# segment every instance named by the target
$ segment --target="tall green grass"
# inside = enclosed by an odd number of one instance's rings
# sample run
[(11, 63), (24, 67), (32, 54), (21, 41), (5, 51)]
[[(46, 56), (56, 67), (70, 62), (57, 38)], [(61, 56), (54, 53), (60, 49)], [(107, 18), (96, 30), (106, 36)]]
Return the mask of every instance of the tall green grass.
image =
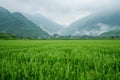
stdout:
[(0, 80), (120, 80), (120, 40), (0, 40)]

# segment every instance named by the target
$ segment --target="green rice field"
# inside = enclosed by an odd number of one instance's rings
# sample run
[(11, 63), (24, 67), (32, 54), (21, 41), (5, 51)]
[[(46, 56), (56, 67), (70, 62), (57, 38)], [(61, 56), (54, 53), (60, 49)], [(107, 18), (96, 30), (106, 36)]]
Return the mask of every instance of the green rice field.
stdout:
[(120, 80), (120, 40), (0, 40), (0, 80)]

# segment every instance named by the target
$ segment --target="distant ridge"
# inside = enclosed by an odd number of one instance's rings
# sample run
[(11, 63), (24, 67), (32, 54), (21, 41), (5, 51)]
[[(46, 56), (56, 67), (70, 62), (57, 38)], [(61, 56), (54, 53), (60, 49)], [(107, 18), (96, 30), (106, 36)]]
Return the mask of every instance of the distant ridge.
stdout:
[(56, 33), (57, 33), (63, 29), (63, 26), (46, 17), (40, 14), (39, 15), (35, 14), (37, 15), (24, 14), (27, 18), (39, 26), (44, 30), (50, 34), (52, 35)]

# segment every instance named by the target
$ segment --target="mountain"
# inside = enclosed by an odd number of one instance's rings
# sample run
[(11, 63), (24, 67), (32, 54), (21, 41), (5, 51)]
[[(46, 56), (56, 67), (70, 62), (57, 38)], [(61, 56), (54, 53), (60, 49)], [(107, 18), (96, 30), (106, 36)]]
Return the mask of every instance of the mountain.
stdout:
[(1, 7), (0, 8), (0, 32), (9, 33), (13, 34), (17, 36), (23, 37), (38, 38), (42, 37), (49, 36), (49, 34), (43, 30), (38, 26), (29, 20), (24, 16), (20, 13), (18, 12), (10, 13), (8, 10)]
[(46, 17), (39, 14), (34, 15), (26, 14), (24, 13), (25, 16), (30, 20), (39, 26), (44, 30), (50, 34), (52, 35), (56, 33), (57, 33), (63, 29), (63, 26)]
[(97, 36), (105, 32), (115, 29), (120, 29), (120, 11), (118, 10), (114, 10), (116, 11), (106, 11), (108, 12), (103, 11), (91, 14), (86, 17), (83, 18), (78, 20), (70, 25), (71, 26), (67, 27), (63, 34), (64, 35), (75, 35), (79, 36), (86, 35), (93, 36)]
[(100, 36), (103, 37), (108, 37), (115, 36), (119, 36), (120, 38), (120, 30), (110, 30), (110, 31), (102, 33)]

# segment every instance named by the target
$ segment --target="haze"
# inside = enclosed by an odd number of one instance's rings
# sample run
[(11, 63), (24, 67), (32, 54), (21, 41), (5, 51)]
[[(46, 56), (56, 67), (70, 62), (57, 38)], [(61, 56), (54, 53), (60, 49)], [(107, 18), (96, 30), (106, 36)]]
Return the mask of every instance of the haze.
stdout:
[(98, 11), (105, 10), (109, 10), (120, 9), (119, 6), (120, 8), (119, 4), (120, 6), (120, 0), (0, 0), (0, 6), (8, 9), (12, 12), (16, 11), (29, 14), (33, 15), (37, 15), (41, 14), (45, 16), (62, 25), (68, 26), (69, 25), (73, 22), (88, 15), (92, 13), (94, 13)]

